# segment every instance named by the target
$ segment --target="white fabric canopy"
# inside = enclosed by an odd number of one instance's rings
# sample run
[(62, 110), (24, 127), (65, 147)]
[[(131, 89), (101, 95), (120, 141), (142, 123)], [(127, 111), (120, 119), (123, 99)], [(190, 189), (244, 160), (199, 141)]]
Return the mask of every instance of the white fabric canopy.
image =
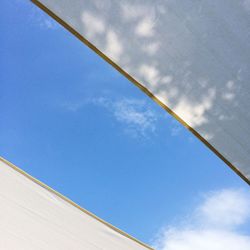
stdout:
[(16, 167), (1, 158), (0, 159), (0, 249), (5, 250), (102, 250), (145, 250), (150, 248), (110, 225), (84, 210), (69, 200), (38, 181), (29, 176)]
[(250, 0), (219, 0), (215, 1), (207, 0), (198, 1), (190, 0), (157, 0), (69, 0), (32, 0), (38, 5), (99, 54), (173, 115), (211, 149), (248, 183), (250, 179), (250, 61)]

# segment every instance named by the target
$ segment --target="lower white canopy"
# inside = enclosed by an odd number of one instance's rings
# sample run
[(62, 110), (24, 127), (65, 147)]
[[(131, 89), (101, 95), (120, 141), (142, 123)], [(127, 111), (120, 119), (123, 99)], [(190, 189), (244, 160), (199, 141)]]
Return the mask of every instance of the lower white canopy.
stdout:
[(150, 248), (121, 231), (117, 229), (84, 210), (79, 207), (75, 204), (31, 177), (6, 161), (0, 158), (0, 249), (5, 250), (36, 250), (40, 249), (49, 250), (109, 250), (144, 250)]

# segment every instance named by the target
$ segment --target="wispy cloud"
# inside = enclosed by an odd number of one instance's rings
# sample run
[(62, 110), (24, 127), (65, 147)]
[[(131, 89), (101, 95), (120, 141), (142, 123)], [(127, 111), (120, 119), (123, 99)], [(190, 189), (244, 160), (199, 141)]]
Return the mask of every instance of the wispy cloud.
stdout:
[(59, 26), (59, 24), (46, 14), (39, 9), (37, 8), (39, 7), (33, 6), (35, 7), (31, 8), (30, 15), (30, 21), (34, 23), (33, 24), (41, 28), (41, 29), (50, 30), (52, 29), (53, 30), (58, 28)]
[(250, 11), (250, 0), (243, 0), (243, 4), (244, 8), (248, 11)]
[[(104, 97), (84, 98), (80, 100), (72, 101), (67, 101), (57, 104), (66, 111), (75, 113), (79, 112), (90, 105), (103, 108), (108, 113), (109, 113), (114, 120), (121, 125), (121, 127), (125, 133), (135, 138), (141, 137), (148, 138), (155, 135), (156, 136), (161, 133), (165, 134), (166, 138), (170, 135), (173, 137), (182, 136), (184, 130), (183, 126), (170, 115), (164, 111), (156, 108), (152, 104), (143, 99), (137, 98), (125, 98), (117, 99), (117, 97), (111, 97), (104, 94)], [(193, 135), (190, 135), (187, 139), (191, 144), (194, 140)]]
[(59, 106), (66, 110), (66, 111), (73, 112), (77, 112), (87, 104), (87, 102), (86, 101), (82, 101), (72, 102), (67, 101), (67, 102), (60, 103)]
[(156, 244), (156, 249), (163, 250), (226, 250), (250, 250), (250, 235), (245, 233), (244, 232), (243, 227), (249, 222), (250, 216), (250, 194), (241, 190), (228, 189), (210, 193), (206, 195), (202, 203), (198, 205), (193, 214), (188, 216), (188, 220), (185, 219), (179, 226), (169, 226), (163, 229), (158, 237)]
[(181, 132), (183, 128), (181, 124), (177, 121), (176, 120), (172, 120), (170, 126), (171, 124), (171, 134), (172, 136), (176, 136), (180, 135)]
[(57, 29), (59, 26), (59, 24), (53, 19), (46, 14), (36, 6), (32, 3), (30, 1), (22, 0), (14, 0), (14, 4), (19, 5), (21, 9), (22, 8), (25, 8), (28, 14), (27, 17), (29, 20), (31, 25), (35, 25), (41, 28), (46, 30)]
[(92, 103), (101, 106), (106, 109), (112, 114), (116, 121), (124, 125), (124, 131), (135, 137), (141, 136), (146, 137), (156, 132), (156, 124), (158, 119), (158, 115), (152, 108), (147, 105), (145, 101), (136, 99), (128, 99), (124, 98), (120, 100), (114, 101), (109, 100), (111, 99), (101, 98), (92, 100)]
[[(145, 100), (133, 98), (123, 98), (119, 100), (113, 98), (101, 97), (97, 97), (99, 98), (85, 99), (78, 101), (73, 102), (69, 101), (61, 103), (60, 106), (64, 109), (69, 112), (78, 112), (89, 105), (94, 105), (103, 108), (112, 115), (112, 116), (118, 123), (122, 125), (124, 132), (128, 134), (133, 137), (141, 137), (148, 138), (153, 135), (157, 135), (157, 129), (160, 129), (160, 126), (167, 125), (171, 136), (180, 136), (183, 130), (182, 126), (179, 122), (175, 120), (169, 115), (156, 110), (148, 103)], [(188, 140), (192, 143), (192, 138)], [(167, 134), (167, 127), (166, 132)]]

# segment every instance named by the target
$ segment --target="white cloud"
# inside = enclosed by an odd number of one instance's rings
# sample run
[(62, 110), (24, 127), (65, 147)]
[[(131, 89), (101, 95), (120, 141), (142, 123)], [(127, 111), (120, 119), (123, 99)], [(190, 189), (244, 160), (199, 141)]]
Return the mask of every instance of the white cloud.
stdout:
[(87, 102), (83, 101), (78, 102), (80, 101), (76, 102), (65, 102), (59, 105), (62, 107), (66, 110), (72, 112), (77, 112), (87, 104), (85, 103)]
[(139, 19), (139, 20), (146, 16), (152, 18), (150, 19), (154, 19), (155, 15), (155, 10), (149, 5), (144, 2), (145, 3), (135, 3), (135, 1), (130, 2), (128, 1), (120, 1), (120, 3), (121, 17), (125, 20), (129, 22), (133, 22), (134, 24), (134, 21)]
[(210, 193), (206, 195), (204, 201), (196, 208), (194, 213), (190, 216), (188, 216), (189, 220), (178, 226), (170, 226), (161, 232), (156, 243), (156, 249), (163, 250), (241, 250), (250, 250), (250, 235), (242, 232), (241, 227), (247, 224), (250, 218), (250, 194), (241, 190), (234, 190), (228, 189)]
[(234, 81), (228, 81), (226, 84), (226, 88), (225, 88), (223, 93), (222, 96), (223, 99), (228, 101), (232, 101), (235, 97), (236, 88), (235, 83)]
[(22, 11), (24, 10), (27, 11), (27, 17), (32, 25), (35, 25), (42, 29), (48, 30), (52, 29), (56, 29), (60, 26), (59, 25), (54, 19), (50, 17), (40, 9), (36, 6), (28, 1), (24, 0), (16, 0), (11, 2), (16, 5), (19, 5), (20, 8), (23, 8)]
[(87, 11), (86, 11), (82, 13), (81, 19), (82, 21), (86, 30), (87, 36), (88, 37), (93, 39), (97, 35), (104, 33), (105, 29), (105, 24), (103, 20), (99, 17), (98, 17), (91, 13)]
[(210, 88), (207, 92), (202, 98), (200, 102), (200, 103), (195, 104), (185, 97), (182, 98), (175, 107), (174, 109), (176, 114), (188, 123), (191, 127), (195, 127), (200, 126), (206, 123), (207, 123), (207, 119), (205, 115), (205, 113), (211, 109), (213, 105), (213, 102), (216, 97), (216, 92), (214, 88)]
[(32, 23), (33, 24), (44, 30), (54, 30), (58, 28), (59, 26), (59, 24), (53, 19), (39, 9), (35, 6), (32, 8), (30, 13), (30, 17), (29, 17)]
[(207, 225), (210, 225), (218, 227), (229, 228), (237, 226), (243, 224), (246, 220), (250, 218), (250, 195), (247, 197), (245, 193), (239, 191), (233, 190), (223, 190), (223, 191), (211, 194), (207, 196), (205, 201), (199, 208), (198, 210), (203, 222), (205, 221)]
[(181, 132), (183, 127), (178, 121), (174, 120), (172, 120), (171, 125), (171, 135), (174, 136), (178, 136)]
[(118, 36), (114, 31), (110, 30), (109, 30), (106, 35), (106, 47), (104, 51), (104, 53), (113, 59), (118, 60), (119, 60), (123, 52), (123, 46)]
[(156, 85), (160, 79), (160, 77), (159, 72), (157, 68), (151, 65), (142, 64), (139, 68), (139, 72), (141, 76), (146, 82), (148, 84), (153, 85), (151, 86), (156, 86)]
[(125, 125), (125, 132), (127, 132), (133, 136), (140, 136), (147, 137), (150, 133), (154, 133), (156, 129), (156, 123), (159, 116), (147, 105), (145, 101), (140, 100), (136, 99), (124, 99), (117, 101), (112, 101), (108, 99), (104, 98), (92, 99), (92, 103), (99, 105), (105, 108), (111, 112), (116, 120), (120, 123)]
[(40, 27), (44, 29), (56, 29), (58, 28), (58, 24), (52, 19), (49, 17), (45, 17), (43, 15), (35, 17), (37, 18), (37, 22)]
[(243, 7), (248, 11), (250, 11), (250, 0), (243, 0)]
[(164, 112), (163, 114), (155, 111), (152, 106), (145, 101), (140, 99), (130, 98), (123, 98), (120, 100), (114, 100), (109, 98), (103, 97), (98, 98), (86, 99), (75, 101), (66, 101), (59, 104), (60, 107), (69, 112), (75, 113), (80, 111), (88, 105), (90, 104), (102, 107), (112, 114), (113, 118), (118, 122), (123, 125), (124, 131), (133, 137), (144, 136), (142, 137), (147, 137), (150, 135), (156, 134), (157, 125), (160, 120), (162, 126), (164, 122), (169, 126), (170, 136), (179, 136), (183, 130), (183, 126), (169, 115)]
[(146, 37), (150, 37), (154, 35), (154, 22), (152, 18), (148, 17), (147, 17), (143, 19), (138, 23), (138, 24), (135, 29), (135, 33), (139, 36)]
[(165, 242), (160, 249), (165, 250), (249, 250), (250, 242), (250, 237), (233, 232), (228, 231), (206, 230), (181, 230), (183, 231), (175, 230), (169, 230), (165, 236)]
[(158, 42), (151, 42), (151, 43), (142, 45), (142, 50), (146, 53), (151, 56), (155, 55), (158, 51), (160, 47), (160, 43)]

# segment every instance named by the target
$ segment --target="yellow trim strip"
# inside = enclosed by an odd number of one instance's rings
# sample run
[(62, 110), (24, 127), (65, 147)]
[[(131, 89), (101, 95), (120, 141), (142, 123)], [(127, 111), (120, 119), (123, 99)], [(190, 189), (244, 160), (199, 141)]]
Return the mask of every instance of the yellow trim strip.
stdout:
[(37, 0), (31, 0), (32, 2), (54, 19), (70, 32), (86, 45), (95, 52), (107, 62), (111, 65), (123, 75), (140, 89), (153, 100), (170, 114), (184, 126), (194, 135), (200, 140), (211, 150), (223, 161), (239, 176), (249, 185), (250, 185), (250, 180), (245, 176), (228, 160), (197, 132), (196, 130), (191, 127), (174, 112), (156, 97), (146, 88), (140, 83), (131, 76), (118, 65), (115, 63), (108, 57), (104, 54), (96, 47), (70, 26), (64, 21), (45, 6)]
[(126, 237), (147, 248), (151, 250), (155, 250), (149, 246), (126, 233), (114, 226), (105, 221), (98, 217), (94, 214), (85, 209), (78, 205), (68, 198), (64, 196), (50, 187), (33, 177), (7, 160), (0, 156), (0, 160), (19, 173), (26, 177), (33, 182), (37, 184), (48, 191), (56, 195), (65, 201), (69, 203), (83, 212), (102, 223), (108, 227)]

